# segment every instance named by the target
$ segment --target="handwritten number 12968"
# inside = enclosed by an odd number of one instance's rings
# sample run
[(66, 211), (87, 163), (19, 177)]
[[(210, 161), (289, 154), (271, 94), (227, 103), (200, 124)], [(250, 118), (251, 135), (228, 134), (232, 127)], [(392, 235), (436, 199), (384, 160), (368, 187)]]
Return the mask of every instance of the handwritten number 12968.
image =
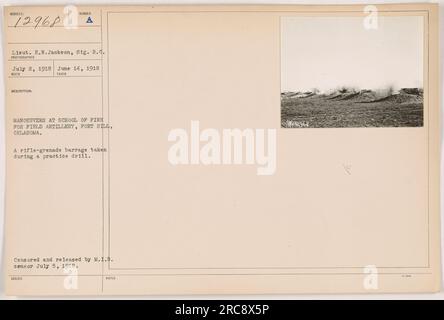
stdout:
[(23, 16), (25, 17), (20, 16), (14, 25), (14, 27), (25, 27), (27, 26), (36, 28), (41, 27), (53, 27), (59, 23), (61, 22), (61, 20), (60, 16), (53, 17), (47, 16), (38, 16), (34, 18), (30, 16)]

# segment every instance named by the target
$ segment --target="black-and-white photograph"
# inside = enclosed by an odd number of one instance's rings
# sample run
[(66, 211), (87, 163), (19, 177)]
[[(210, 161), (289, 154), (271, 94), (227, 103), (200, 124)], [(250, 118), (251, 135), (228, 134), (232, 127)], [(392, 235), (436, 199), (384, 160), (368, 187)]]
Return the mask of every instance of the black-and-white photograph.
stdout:
[(333, 128), (356, 127), (423, 127), (423, 108), (424, 22), (422, 16), (379, 16), (367, 26), (364, 17), (281, 17), (281, 128)]

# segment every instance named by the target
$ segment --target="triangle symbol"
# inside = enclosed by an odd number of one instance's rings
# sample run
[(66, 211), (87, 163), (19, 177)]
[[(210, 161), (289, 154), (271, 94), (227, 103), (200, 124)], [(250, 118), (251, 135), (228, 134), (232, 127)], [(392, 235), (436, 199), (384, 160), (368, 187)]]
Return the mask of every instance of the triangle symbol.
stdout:
[(88, 23), (93, 23), (93, 19), (92, 21), (91, 17), (88, 17), (87, 21), (85, 22)]

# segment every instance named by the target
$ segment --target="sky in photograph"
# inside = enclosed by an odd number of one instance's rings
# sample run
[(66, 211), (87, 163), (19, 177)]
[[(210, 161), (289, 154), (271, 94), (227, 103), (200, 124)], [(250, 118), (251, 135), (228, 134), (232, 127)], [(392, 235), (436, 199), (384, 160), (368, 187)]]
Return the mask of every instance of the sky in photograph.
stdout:
[(423, 17), (418, 16), (384, 17), (379, 16), (377, 29), (365, 29), (363, 23), (363, 18), (357, 17), (282, 17), (281, 22), (281, 91), (307, 91), (317, 87), (322, 93), (342, 86), (355, 87), (361, 89), (383, 89), (390, 86), (396, 89), (407, 87), (423, 87)]

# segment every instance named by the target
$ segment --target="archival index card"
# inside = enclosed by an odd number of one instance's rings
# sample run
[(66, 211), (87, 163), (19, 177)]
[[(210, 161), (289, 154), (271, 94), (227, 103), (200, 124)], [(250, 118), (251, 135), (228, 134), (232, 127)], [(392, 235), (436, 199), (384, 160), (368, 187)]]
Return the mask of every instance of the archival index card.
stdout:
[(7, 146), (6, 227), (5, 275), (8, 295), (341, 293), (348, 292), (432, 292), (440, 289), (439, 210), (438, 6), (432, 4), (400, 5), (367, 6), (128, 6), (6, 7), (4, 11)]

